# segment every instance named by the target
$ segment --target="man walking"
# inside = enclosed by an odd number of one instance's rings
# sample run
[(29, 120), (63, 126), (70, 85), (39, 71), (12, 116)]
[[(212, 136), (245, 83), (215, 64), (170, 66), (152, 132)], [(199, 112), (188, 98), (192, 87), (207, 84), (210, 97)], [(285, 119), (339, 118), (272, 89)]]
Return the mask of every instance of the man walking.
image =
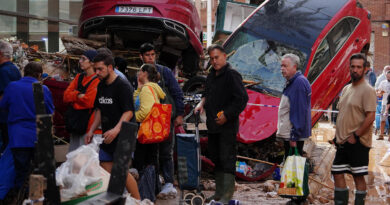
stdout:
[(281, 99), (278, 112), (278, 120), (276, 137), (284, 141), (285, 155), (285, 160), (291, 147), (297, 147), (299, 153), (302, 157), (303, 151), (304, 140), (311, 136), (311, 88), (308, 81), (298, 69), (300, 60), (299, 57), (294, 54), (287, 54), (282, 57), (281, 66), (281, 71), (283, 76), (287, 81)]
[[(174, 120), (173, 124), (175, 127), (183, 124), (184, 107), (183, 98), (183, 94), (176, 79), (173, 74), (171, 70), (167, 67), (157, 64), (156, 63), (156, 56), (155, 49), (153, 45), (149, 43), (143, 43), (140, 48), (140, 57), (142, 61), (146, 64), (151, 64), (156, 66), (157, 70), (160, 74), (162, 80), (158, 83), (162, 88), (166, 87), (165, 93), (168, 90), (167, 97), (171, 96), (174, 103), (172, 105), (175, 111), (173, 114)], [(159, 195), (169, 195), (176, 196), (177, 192), (173, 186), (174, 178), (173, 149), (174, 145), (174, 129), (171, 129), (171, 134), (170, 139), (159, 144), (159, 160), (162, 173), (165, 183)]]
[[(17, 67), (11, 62), (11, 58), (13, 53), (13, 49), (11, 44), (5, 41), (1, 40), (0, 41), (0, 99), (5, 89), (10, 82), (19, 80), (21, 79), (21, 75)], [(2, 153), (8, 143), (8, 139), (7, 118), (7, 112), (3, 110), (0, 110), (0, 153)]]
[[(95, 109), (96, 109), (94, 121), (85, 138), (86, 145), (92, 141), (93, 134), (100, 124), (102, 128), (104, 141), (100, 146), (99, 158), (100, 164), (106, 171), (111, 172), (113, 164), (113, 155), (115, 151), (118, 137), (121, 127), (123, 121), (135, 121), (133, 99), (133, 89), (130, 84), (116, 74), (114, 70), (114, 61), (113, 57), (104, 53), (96, 55), (93, 61), (96, 74), (101, 81), (98, 85), (95, 101)], [(138, 188), (135, 179), (128, 172), (126, 183), (126, 187), (131, 196), (137, 199), (140, 199)]]
[(224, 204), (228, 203), (234, 194), (235, 182), (235, 167), (237, 151), (237, 145), (236, 138), (239, 128), (239, 115), (245, 108), (248, 100), (248, 96), (243, 84), (241, 75), (236, 70), (232, 69), (231, 65), (226, 61), (227, 57), (225, 50), (222, 46), (213, 44), (207, 49), (212, 67), (206, 81), (205, 91), (201, 101), (195, 108), (195, 112), (202, 112), (206, 109), (208, 134), (208, 149), (211, 159), (215, 165), (215, 173), (216, 189), (215, 194), (206, 200), (218, 200)]
[(345, 182), (344, 173), (349, 173), (353, 176), (356, 188), (355, 197), (355, 204), (359, 205), (364, 204), (364, 200), (366, 195), (366, 183), (363, 175), (368, 175), (369, 152), (372, 141), (372, 124), (375, 118), (376, 98), (374, 89), (365, 81), (364, 76), (366, 69), (367, 60), (363, 54), (358, 53), (351, 56), (350, 61), (350, 73), (352, 83), (348, 85), (343, 89), (338, 106), (339, 110), (336, 126), (336, 155), (331, 170), (334, 178), (335, 188), (334, 197), (335, 205), (348, 205), (349, 192)]

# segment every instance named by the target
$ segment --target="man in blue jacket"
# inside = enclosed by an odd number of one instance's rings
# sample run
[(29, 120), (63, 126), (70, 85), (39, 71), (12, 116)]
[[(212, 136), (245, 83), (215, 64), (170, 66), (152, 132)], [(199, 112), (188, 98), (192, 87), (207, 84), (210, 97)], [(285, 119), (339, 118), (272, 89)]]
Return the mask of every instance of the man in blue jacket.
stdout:
[[(143, 43), (140, 48), (140, 57), (144, 63), (151, 64), (155, 65), (159, 73), (162, 80), (158, 83), (162, 88), (166, 87), (168, 91), (167, 96), (171, 96), (174, 102), (173, 106), (174, 118), (174, 127), (179, 126), (183, 124), (184, 107), (183, 98), (183, 93), (179, 86), (179, 85), (171, 70), (167, 67), (157, 64), (156, 63), (156, 56), (155, 49), (153, 45), (149, 43)], [(174, 176), (173, 154), (174, 136), (173, 129), (171, 129), (171, 139), (170, 139), (159, 144), (159, 156), (160, 166), (162, 170), (162, 174), (164, 178), (165, 184), (162, 188), (161, 195), (170, 195), (175, 196), (177, 193), (176, 189), (173, 186)], [(166, 92), (165, 88), (163, 92)]]
[[(15, 189), (21, 188), (30, 170), (30, 161), (33, 159), (35, 143), (37, 140), (36, 119), (36, 115), (32, 84), (40, 79), (42, 74), (42, 65), (35, 62), (33, 62), (26, 65), (24, 69), (24, 76), (21, 80), (12, 82), (8, 85), (4, 91), (4, 95), (0, 101), (0, 108), (8, 111), (8, 117), (7, 122), (9, 134), (9, 146), (11, 149), (13, 157), (16, 175), (15, 180)], [(45, 85), (43, 85), (44, 97), (44, 101), (47, 114), (53, 114), (54, 108), (51, 92)]]
[[(11, 62), (11, 58), (13, 53), (13, 49), (11, 44), (5, 41), (1, 40), (0, 41), (0, 99), (3, 94), (4, 90), (11, 81), (15, 81), (20, 79), (21, 75), (17, 67)], [(6, 119), (7, 121), (7, 112), (3, 110), (0, 110), (0, 137), (1, 135), (0, 142), (0, 153), (2, 153), (8, 143), (8, 133)]]
[(277, 132), (276, 136), (284, 141), (285, 155), (286, 160), (290, 147), (297, 147), (299, 154), (302, 155), (303, 151), (304, 140), (311, 136), (311, 88), (308, 81), (298, 69), (300, 60), (299, 57), (294, 54), (287, 54), (282, 57), (281, 66), (281, 72), (283, 76), (287, 81), (281, 99), (278, 112), (278, 117)]

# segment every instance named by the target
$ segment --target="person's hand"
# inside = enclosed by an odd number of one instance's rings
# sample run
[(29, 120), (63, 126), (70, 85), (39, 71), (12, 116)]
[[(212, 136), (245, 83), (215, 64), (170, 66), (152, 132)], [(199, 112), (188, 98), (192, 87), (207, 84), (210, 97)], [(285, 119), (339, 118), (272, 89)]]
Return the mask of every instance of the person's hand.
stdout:
[(201, 114), (204, 112), (204, 108), (202, 103), (200, 103), (202, 102), (198, 103), (194, 110), (194, 114), (196, 114), (198, 111), (200, 115)]
[(221, 125), (225, 124), (227, 121), (227, 119), (225, 115), (223, 114), (225, 113), (221, 113), (219, 117), (215, 119), (216, 123), (216, 124)]
[(183, 116), (180, 115), (176, 117), (174, 121), (174, 125), (175, 127), (179, 126), (183, 124)]
[(92, 140), (93, 134), (93, 132), (87, 132), (87, 133), (84, 139), (85, 143), (86, 144), (90, 144)]
[(139, 88), (142, 88), (143, 84), (140, 80), (139, 76), (137, 76), (137, 83)]
[(78, 94), (77, 96), (79, 99), (84, 97), (86, 95), (82, 93)]
[(297, 145), (296, 141), (289, 141), (290, 147), (296, 147)]
[(354, 135), (350, 135), (347, 140), (347, 142), (351, 144), (355, 144), (356, 143), (356, 139)]
[(119, 133), (120, 129), (114, 128), (112, 129), (111, 129), (107, 131), (103, 134), (104, 142), (105, 144), (109, 144), (116, 138)]

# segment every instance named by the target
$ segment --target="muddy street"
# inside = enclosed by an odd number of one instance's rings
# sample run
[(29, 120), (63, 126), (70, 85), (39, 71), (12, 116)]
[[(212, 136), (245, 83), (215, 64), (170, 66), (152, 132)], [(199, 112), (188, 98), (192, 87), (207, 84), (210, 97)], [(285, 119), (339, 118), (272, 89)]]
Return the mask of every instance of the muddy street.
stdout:
[[(335, 149), (327, 141), (333, 138), (335, 130), (332, 124), (325, 122), (320, 122), (313, 130), (311, 140), (305, 144), (304, 148), (314, 165), (314, 173), (309, 176), (313, 179), (309, 181), (311, 194), (309, 196), (307, 204), (333, 204), (333, 190), (329, 188), (334, 187), (330, 172), (330, 167), (335, 154)], [(366, 200), (366, 205), (381, 205), (390, 204), (390, 150), (390, 143), (387, 139), (378, 141), (376, 134), (373, 137), (373, 146), (370, 152), (369, 175), (365, 176), (368, 187), (368, 194)], [(288, 200), (278, 196), (277, 193), (278, 182), (273, 181), (271, 176), (266, 181), (256, 182), (248, 182), (237, 180), (236, 185), (236, 190), (233, 198), (240, 201), (240, 204), (248, 205), (257, 204), (286, 204)], [(203, 194), (210, 196), (215, 188), (215, 185), (210, 175), (204, 174), (202, 181), (206, 189)], [(348, 175), (346, 177), (348, 186), (350, 190), (350, 195), (349, 203), (353, 205), (354, 195), (354, 185), (352, 176)], [(179, 204), (180, 193), (175, 199), (162, 200), (160, 199), (155, 203), (158, 205)], [(387, 152), (389, 156), (385, 158)]]

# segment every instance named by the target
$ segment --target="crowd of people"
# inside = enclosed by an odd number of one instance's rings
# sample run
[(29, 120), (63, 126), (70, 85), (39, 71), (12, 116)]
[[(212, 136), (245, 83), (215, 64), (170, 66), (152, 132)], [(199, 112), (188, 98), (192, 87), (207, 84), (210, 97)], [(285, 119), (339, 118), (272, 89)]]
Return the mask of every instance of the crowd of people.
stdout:
[[(76, 75), (65, 91), (63, 97), (63, 102), (69, 105), (65, 118), (66, 128), (70, 134), (68, 153), (72, 152), (82, 145), (90, 143), (96, 134), (102, 134), (104, 140), (100, 147), (99, 156), (100, 166), (110, 173), (113, 165), (113, 157), (122, 123), (126, 121), (142, 123), (152, 109), (153, 104), (159, 103), (168, 96), (172, 101), (173, 110), (170, 137), (163, 142), (156, 144), (145, 144), (137, 143), (133, 166), (137, 168), (140, 173), (148, 166), (154, 166), (157, 177), (161, 171), (165, 183), (162, 187), (155, 183), (155, 194), (170, 195), (176, 196), (178, 190), (173, 186), (174, 178), (173, 149), (174, 139), (174, 126), (182, 125), (184, 111), (183, 94), (177, 82), (171, 69), (156, 63), (156, 54), (154, 46), (148, 42), (140, 47), (140, 57), (144, 64), (138, 72), (136, 78), (131, 78), (124, 74), (127, 66), (126, 61), (122, 58), (114, 57), (110, 50), (106, 48), (84, 51), (79, 60), (79, 65), (82, 72)], [(23, 69), (24, 74), (22, 79), (18, 68), (11, 61), (13, 48), (8, 42), (0, 41), (1, 115), (1, 154), (8, 148), (12, 153), (14, 162), (16, 178), (10, 193), (17, 193), (21, 188), (31, 170), (30, 163), (34, 156), (34, 146), (37, 139), (36, 132), (36, 120), (32, 84), (41, 80), (43, 72), (41, 63), (31, 62)], [(137, 183), (133, 176), (128, 172), (126, 183), (126, 189), (135, 199), (141, 199)], [(53, 100), (49, 88), (43, 85), (46, 110), (47, 114), (52, 114), (54, 110)]]
[[(66, 125), (70, 135), (69, 153), (83, 145), (91, 143), (94, 134), (102, 134), (104, 141), (100, 146), (99, 159), (101, 167), (110, 172), (113, 166), (114, 154), (122, 122), (142, 123), (151, 111), (154, 104), (164, 101), (171, 102), (173, 108), (169, 139), (160, 143), (144, 144), (137, 142), (132, 166), (140, 172), (153, 165), (156, 176), (162, 174), (165, 184), (160, 188), (158, 176), (153, 191), (157, 194), (176, 196), (177, 191), (173, 185), (174, 179), (173, 149), (175, 139), (174, 127), (182, 125), (184, 112), (183, 94), (171, 69), (156, 63), (156, 52), (152, 43), (141, 44), (139, 58), (144, 62), (134, 79), (126, 75), (126, 60), (114, 56), (109, 49), (87, 50), (80, 56), (79, 65), (82, 72), (77, 74), (64, 93), (63, 101), (69, 105)], [(380, 113), (380, 129), (379, 140), (383, 140), (390, 103), (390, 66), (386, 66), (377, 80), (364, 54), (354, 54), (350, 59), (350, 71), (351, 83), (344, 87), (339, 97), (337, 105), (339, 112), (336, 123), (336, 136), (333, 142), (337, 149), (331, 172), (335, 181), (334, 204), (348, 204), (348, 190), (344, 177), (345, 173), (352, 174), (356, 185), (355, 204), (363, 204), (367, 192), (364, 177), (368, 173), (369, 151), (372, 144), (372, 129), (376, 111)], [(194, 113), (207, 111), (208, 145), (209, 156), (215, 165), (216, 192), (206, 200), (217, 200), (227, 205), (234, 195), (237, 146), (236, 136), (239, 129), (239, 116), (246, 106), (248, 98), (241, 76), (227, 61), (227, 54), (221, 45), (212, 45), (208, 49), (211, 67), (205, 83), (205, 90), (199, 103), (194, 109)], [(4, 41), (0, 41), (0, 102), (1, 154), (8, 150), (12, 153), (15, 169), (15, 179), (13, 191), (20, 189), (30, 170), (30, 162), (34, 155), (34, 144), (36, 140), (36, 116), (33, 98), (32, 83), (40, 81), (43, 73), (41, 64), (34, 62), (27, 64), (23, 70), (24, 74), (22, 78), (18, 69), (11, 61), (12, 46)], [(288, 53), (281, 58), (281, 74), (286, 80), (279, 107), (276, 138), (284, 143), (286, 159), (290, 149), (295, 147), (302, 156), (304, 141), (311, 136), (311, 86), (307, 79), (299, 70), (300, 59), (296, 54)], [(131, 174), (127, 172), (126, 188), (133, 198), (140, 199), (146, 197), (139, 190), (139, 185)], [(50, 115), (54, 110), (53, 100), (49, 88), (43, 86), (46, 111)], [(292, 200), (292, 203), (304, 203), (300, 200)]]

